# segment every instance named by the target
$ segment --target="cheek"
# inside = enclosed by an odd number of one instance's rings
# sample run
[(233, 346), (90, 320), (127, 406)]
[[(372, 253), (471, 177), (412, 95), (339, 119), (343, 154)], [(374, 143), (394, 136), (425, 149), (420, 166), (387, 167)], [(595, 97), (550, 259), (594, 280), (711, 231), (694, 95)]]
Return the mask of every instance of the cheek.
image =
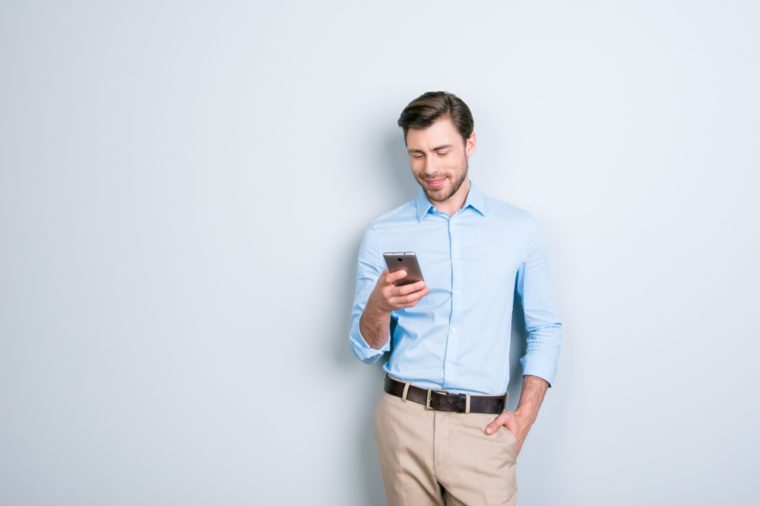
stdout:
[(424, 170), (425, 166), (425, 160), (413, 159), (411, 161), (411, 165), (412, 169), (415, 173), (415, 174), (419, 175), (420, 172)]
[(455, 175), (459, 174), (462, 170), (462, 165), (458, 163), (453, 159), (447, 159), (444, 166), (446, 171), (451, 174)]

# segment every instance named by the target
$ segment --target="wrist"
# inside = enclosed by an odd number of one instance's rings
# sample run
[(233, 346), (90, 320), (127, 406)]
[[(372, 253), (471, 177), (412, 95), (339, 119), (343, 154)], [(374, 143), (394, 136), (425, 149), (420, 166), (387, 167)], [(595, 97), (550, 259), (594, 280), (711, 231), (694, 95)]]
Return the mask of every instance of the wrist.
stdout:
[(371, 321), (383, 320), (384, 319), (390, 319), (391, 311), (387, 311), (378, 304), (374, 298), (370, 297), (365, 308), (364, 312)]
[(520, 420), (532, 426), (537, 418), (537, 410), (526, 406), (516, 408), (514, 413), (516, 417), (520, 418)]

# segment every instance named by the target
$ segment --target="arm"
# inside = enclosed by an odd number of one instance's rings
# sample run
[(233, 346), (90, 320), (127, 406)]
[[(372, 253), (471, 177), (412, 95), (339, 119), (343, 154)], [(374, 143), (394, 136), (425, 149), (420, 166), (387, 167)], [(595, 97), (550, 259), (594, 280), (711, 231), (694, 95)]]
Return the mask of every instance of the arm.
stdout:
[(370, 298), (360, 320), (360, 333), (372, 349), (380, 349), (387, 343), (390, 336), (389, 327), (390, 329), (391, 316), (390, 312), (385, 312), (375, 307)]
[(546, 392), (549, 387), (549, 383), (545, 380), (536, 376), (528, 375), (524, 375), (522, 389), (520, 399), (517, 407), (515, 411), (515, 415), (521, 417), (528, 426), (532, 426), (536, 419)]
[(390, 326), (393, 310), (412, 307), (430, 291), (423, 280), (402, 286), (395, 286), (394, 282), (403, 278), (408, 274), (403, 269), (392, 273), (382, 267), (383, 263), (382, 257), (374, 228), (370, 226), (365, 232), (359, 250), (359, 263), (357, 271), (357, 279), (351, 329), (349, 338), (354, 354), (365, 363), (373, 363), (378, 361), (386, 351), (390, 350)]
[(561, 334), (561, 323), (557, 315), (551, 289), (546, 248), (543, 237), (534, 219), (530, 217), (527, 233), (525, 259), (518, 271), (516, 285), (516, 292), (522, 303), (528, 335), (526, 353), (520, 360), (523, 371), (523, 384), (519, 404), (514, 412), (505, 411), (487, 426), (486, 433), (490, 434), (496, 431), (502, 425), (515, 434), (519, 452), (530, 429), (535, 422), (546, 392), (554, 380), (560, 350)]
[(389, 332), (390, 322), (390, 313), (384, 315), (373, 312), (371, 305), (365, 318), (365, 311), (371, 293), (378, 279), (383, 271), (383, 261), (375, 229), (370, 225), (364, 232), (359, 248), (357, 269), (351, 328), (349, 334), (349, 341), (353, 354), (364, 363), (376, 363), (390, 348)]
[(527, 227), (527, 234), (525, 258), (517, 273), (516, 292), (522, 304), (525, 322), (525, 329), (528, 333), (526, 352), (520, 360), (524, 376), (536, 376), (545, 380), (549, 389), (556, 374), (561, 342), (561, 323), (556, 311), (550, 281), (548, 259), (544, 238), (535, 220), (531, 215)]
[(550, 384), (545, 380), (536, 376), (528, 375), (524, 375), (522, 389), (520, 399), (518, 406), (514, 412), (505, 411), (488, 424), (485, 430), (486, 434), (491, 434), (498, 430), (501, 426), (504, 426), (515, 435), (517, 442), (517, 453), (519, 453), (530, 430), (536, 419), (545, 394)]

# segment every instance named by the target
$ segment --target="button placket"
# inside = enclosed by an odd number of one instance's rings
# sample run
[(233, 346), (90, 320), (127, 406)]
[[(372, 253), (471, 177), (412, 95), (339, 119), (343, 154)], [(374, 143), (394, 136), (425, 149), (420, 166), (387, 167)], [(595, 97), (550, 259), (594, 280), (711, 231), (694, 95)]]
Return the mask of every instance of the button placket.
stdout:
[(457, 280), (455, 275), (456, 269), (455, 257), (456, 239), (456, 231), (454, 225), (454, 217), (447, 217), (448, 244), (449, 246), (450, 286), (450, 307), (446, 347), (446, 358), (444, 366), (444, 377), (448, 379), (450, 366), (449, 357), (455, 356), (456, 352), (456, 326), (454, 325), (455, 311), (454, 313), (455, 303), (454, 292)]

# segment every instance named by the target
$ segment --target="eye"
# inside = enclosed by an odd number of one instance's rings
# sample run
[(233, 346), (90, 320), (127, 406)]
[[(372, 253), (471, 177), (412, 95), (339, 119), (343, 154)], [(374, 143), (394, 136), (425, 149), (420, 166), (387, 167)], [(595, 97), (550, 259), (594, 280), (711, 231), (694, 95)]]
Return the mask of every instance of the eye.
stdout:
[(438, 155), (441, 156), (446, 156), (451, 151), (447, 151), (443, 152), (438, 152)]

